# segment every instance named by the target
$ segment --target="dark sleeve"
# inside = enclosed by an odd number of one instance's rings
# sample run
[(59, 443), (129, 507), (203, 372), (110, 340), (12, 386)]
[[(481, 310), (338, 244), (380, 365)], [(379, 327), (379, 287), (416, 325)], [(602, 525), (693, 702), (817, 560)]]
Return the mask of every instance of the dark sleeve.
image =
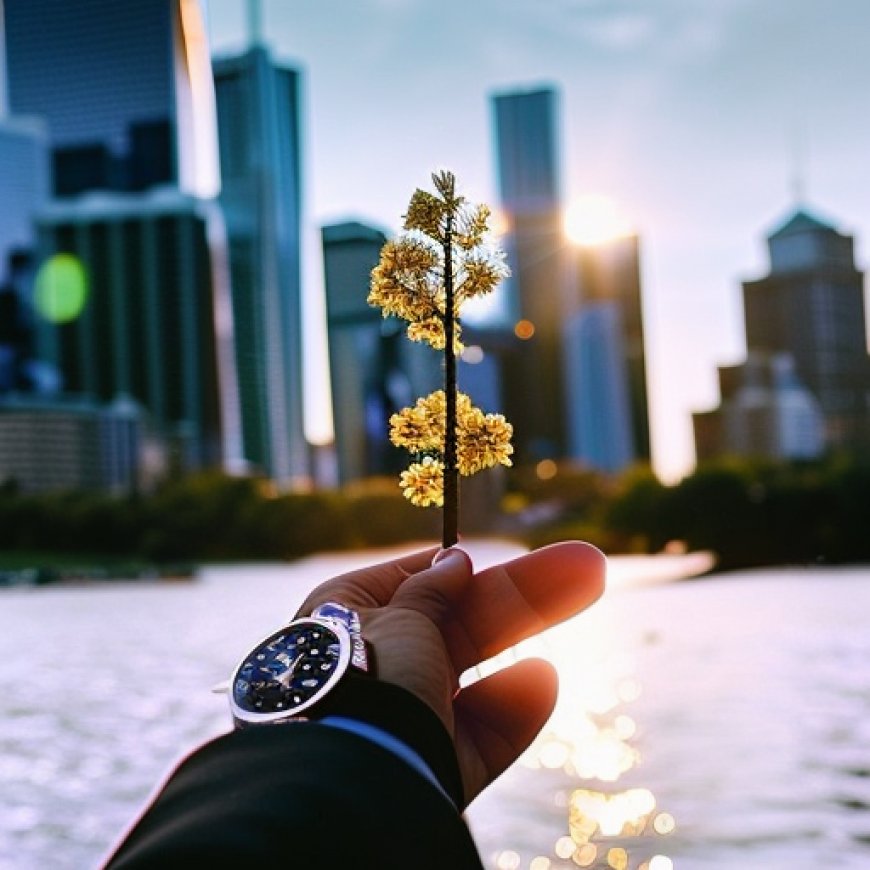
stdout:
[[(470, 833), (456, 807), (435, 785), (394, 754), (361, 736), (315, 722), (297, 722), (238, 730), (211, 741), (181, 763), (106, 866), (112, 870), (139, 868), (371, 868), (375, 870), (462, 870), (482, 867)], [(425, 723), (423, 733), (448, 735), (429, 708), (402, 690), (375, 683), (362, 693), (372, 701), (360, 703), (360, 721), (382, 718), (385, 698), (392, 722), (398, 714), (406, 729), (409, 722)], [(450, 794), (455, 758), (441, 759), (429, 740), (421, 741), (419, 729), (410, 744), (423, 756)], [(366, 716), (367, 707), (380, 711), (376, 716)], [(355, 712), (342, 708), (342, 716)]]

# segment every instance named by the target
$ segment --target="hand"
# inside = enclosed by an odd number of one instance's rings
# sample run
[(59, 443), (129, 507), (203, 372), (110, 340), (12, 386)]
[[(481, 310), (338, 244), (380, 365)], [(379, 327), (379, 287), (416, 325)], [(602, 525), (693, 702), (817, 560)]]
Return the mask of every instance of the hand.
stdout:
[(432, 549), (341, 575), (321, 585), (307, 598), (298, 615), (307, 615), (322, 602), (337, 601), (359, 611), (365, 638), (374, 647), (378, 678), (410, 690), (434, 710), (453, 737), (468, 803), (511, 764), (532, 741), (553, 711), (557, 692), (557, 677), (551, 665), (543, 660), (525, 659), (459, 691), (458, 679), (463, 672), (508, 647), (575, 614), (592, 604), (604, 590), (605, 559), (595, 547), (577, 541), (552, 545), (474, 574), (469, 557), (460, 549)]

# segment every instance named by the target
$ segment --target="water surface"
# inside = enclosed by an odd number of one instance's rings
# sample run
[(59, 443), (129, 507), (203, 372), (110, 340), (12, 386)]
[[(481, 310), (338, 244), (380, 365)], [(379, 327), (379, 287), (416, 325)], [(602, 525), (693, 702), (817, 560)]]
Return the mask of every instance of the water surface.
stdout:
[[(560, 669), (561, 695), (557, 712), (535, 745), (468, 813), (487, 866), (501, 870), (591, 867), (699, 870), (800, 870), (870, 868), (870, 573), (865, 569), (774, 570), (664, 585), (644, 584), (644, 578), (660, 578), (663, 563), (616, 562), (611, 592), (591, 610), (507, 655), (544, 654)], [(3, 590), (0, 601), (0, 867), (21, 870), (94, 867), (173, 761), (185, 750), (228, 727), (225, 701), (207, 688), (227, 675), (241, 653), (293, 611), (310, 586), (367, 556), (321, 556), (302, 563), (210, 569), (192, 583), (119, 583), (88, 587)], [(507, 545), (487, 545), (474, 554), (479, 563), (514, 554)]]

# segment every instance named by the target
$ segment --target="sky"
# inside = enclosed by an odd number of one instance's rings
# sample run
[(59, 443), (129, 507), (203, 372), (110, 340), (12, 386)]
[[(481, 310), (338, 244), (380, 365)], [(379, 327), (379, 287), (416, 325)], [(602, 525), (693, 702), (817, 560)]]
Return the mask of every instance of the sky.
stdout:
[[(800, 204), (855, 238), (858, 266), (865, 268), (870, 239), (870, 2), (861, 0), (451, 0), (259, 0), (259, 31), (276, 60), (302, 70), (306, 241), (305, 288), (309, 319), (323, 318), (317, 233), (321, 224), (354, 218), (395, 232), (413, 189), (427, 185), (432, 170), (450, 168), (469, 199), (498, 205), (490, 97), (495, 92), (549, 84), (560, 90), (562, 193), (566, 203), (593, 195), (611, 198), (640, 236), (654, 465), (664, 480), (676, 480), (695, 463), (690, 413), (718, 404), (717, 366), (741, 361), (745, 354), (740, 282), (767, 272), (765, 237)], [(249, 45), (252, 31), (246, 0), (205, 0), (212, 52), (229, 55)], [(318, 373), (326, 368), (321, 348), (309, 356)]]

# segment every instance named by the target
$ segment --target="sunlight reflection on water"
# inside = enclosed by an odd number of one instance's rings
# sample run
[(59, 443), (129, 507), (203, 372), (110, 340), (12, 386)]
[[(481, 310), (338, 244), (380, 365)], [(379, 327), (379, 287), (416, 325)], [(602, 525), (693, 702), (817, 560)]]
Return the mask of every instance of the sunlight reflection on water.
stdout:
[(627, 710), (643, 691), (638, 677), (636, 656), (622, 645), (617, 625), (610, 619), (590, 620), (583, 615), (526, 642), (479, 667), (467, 682), (483, 677), (517, 659), (532, 656), (547, 658), (556, 667), (560, 678), (560, 697), (557, 709), (543, 732), (518, 762), (528, 771), (558, 771), (564, 782), (552, 793), (552, 803), (563, 815), (567, 833), (558, 836), (547, 853), (528, 856), (510, 847), (497, 851), (493, 859), (496, 870), (554, 870), (571, 867), (653, 870), (667, 870), (673, 863), (663, 852), (662, 839), (675, 831), (674, 816), (658, 809), (656, 797), (648, 787), (622, 787), (622, 776), (641, 764), (641, 752), (636, 744), (637, 724)]

